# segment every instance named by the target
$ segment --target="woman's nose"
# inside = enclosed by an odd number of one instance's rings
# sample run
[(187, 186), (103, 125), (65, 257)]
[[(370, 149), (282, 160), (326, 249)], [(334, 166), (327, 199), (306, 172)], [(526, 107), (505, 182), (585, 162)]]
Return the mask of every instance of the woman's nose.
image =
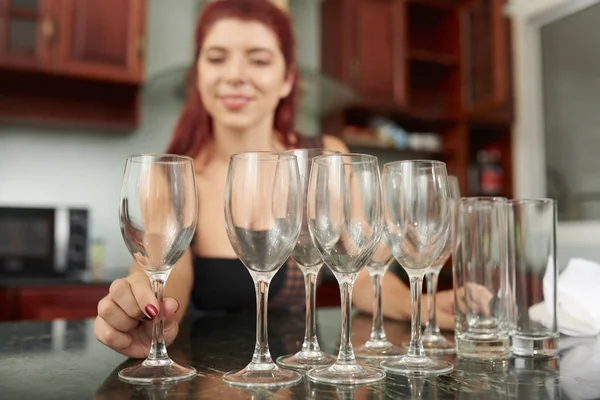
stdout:
[(244, 64), (242, 60), (238, 60), (232, 59), (223, 67), (225, 68), (224, 75), (225, 78), (228, 83), (237, 84), (245, 82), (246, 77)]

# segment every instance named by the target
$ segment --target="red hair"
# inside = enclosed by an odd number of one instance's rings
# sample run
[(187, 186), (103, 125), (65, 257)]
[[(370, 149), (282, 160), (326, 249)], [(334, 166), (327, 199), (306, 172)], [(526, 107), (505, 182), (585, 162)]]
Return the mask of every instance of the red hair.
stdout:
[(194, 62), (188, 74), (186, 100), (184, 108), (177, 123), (167, 153), (196, 157), (204, 146), (208, 144), (214, 135), (212, 118), (208, 113), (201, 100), (197, 85), (197, 61), (205, 38), (212, 25), (220, 19), (229, 18), (234, 18), (246, 21), (257, 21), (269, 27), (278, 38), (279, 44), (286, 66), (286, 74), (293, 73), (293, 85), (290, 94), (286, 97), (281, 99), (275, 111), (273, 128), (282, 144), (288, 148), (294, 145), (299, 138), (293, 130), (299, 84), (295, 56), (295, 42), (290, 19), (286, 13), (268, 0), (219, 0), (210, 2), (204, 7), (198, 18), (195, 34), (195, 41), (196, 45)]

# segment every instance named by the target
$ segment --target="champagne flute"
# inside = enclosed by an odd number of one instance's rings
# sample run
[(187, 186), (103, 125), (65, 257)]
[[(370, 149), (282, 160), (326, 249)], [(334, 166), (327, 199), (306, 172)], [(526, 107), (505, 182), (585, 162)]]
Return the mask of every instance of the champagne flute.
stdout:
[[(427, 288), (427, 303), (428, 319), (422, 337), (422, 341), (425, 351), (438, 354), (451, 353), (455, 352), (455, 345), (449, 341), (441, 334), (437, 323), (436, 312), (436, 303), (437, 289), (439, 273), (450, 257), (452, 250), (452, 241), (448, 240), (444, 248), (437, 259), (432, 265), (430, 269), (425, 275)], [(458, 180), (455, 176), (448, 176), (448, 181), (450, 193), (451, 200), (460, 200), (460, 192)], [(402, 347), (408, 348), (411, 343), (405, 342)]]
[(385, 378), (385, 372), (377, 368), (359, 365), (356, 361), (351, 342), (351, 298), (353, 285), (360, 271), (367, 263), (376, 249), (381, 236), (382, 226), (382, 207), (380, 174), (377, 158), (371, 155), (353, 154), (334, 154), (315, 157), (312, 163), (307, 200), (307, 216), (310, 235), (326, 265), (331, 269), (340, 286), (342, 305), (342, 329), (340, 350), (336, 361), (332, 366), (315, 368), (309, 371), (307, 375), (311, 380), (321, 383), (354, 385), (375, 382)]
[[(131, 156), (127, 158), (122, 185), (120, 209), (120, 228), (126, 246), (135, 260), (147, 274), (158, 301), (162, 307), (165, 284), (173, 267), (189, 247), (195, 232), (197, 221), (197, 196), (193, 160), (188, 157), (164, 154)], [(168, 357), (163, 335), (163, 314), (162, 309), (153, 322), (151, 346), (147, 359), (138, 365), (121, 370), (118, 375), (123, 380), (135, 383), (165, 383), (195, 377), (196, 371), (192, 368), (179, 365)]]
[(424, 275), (438, 258), (450, 236), (451, 206), (446, 167), (442, 161), (413, 160), (388, 163), (384, 166), (383, 181), (383, 192), (385, 207), (385, 231), (394, 256), (410, 277), (411, 295), (411, 340), (407, 355), (397, 359), (387, 359), (380, 364), (386, 371), (409, 376), (421, 376), (448, 373), (453, 369), (453, 365), (443, 360), (432, 360), (425, 355), (421, 339), (420, 317), (422, 284)]
[(393, 255), (384, 235), (380, 240), (377, 249), (371, 258), (367, 266), (367, 269), (371, 278), (373, 293), (373, 317), (372, 328), (369, 340), (355, 352), (357, 358), (372, 359), (392, 357), (401, 355), (405, 353), (403, 350), (393, 345), (387, 338), (383, 325), (382, 298), (382, 279), (387, 270), (394, 259)]
[(257, 298), (256, 344), (252, 360), (243, 370), (227, 372), (222, 379), (232, 386), (253, 387), (280, 387), (293, 385), (301, 381), (301, 375), (295, 371), (280, 369), (272, 360), (268, 346), (267, 329), (267, 308), (269, 284), (275, 274), (290, 256), (296, 245), (300, 233), (302, 220), (302, 189), (296, 156), (269, 152), (249, 152), (233, 155), (230, 160), (225, 193), (225, 216), (227, 233), (234, 251), (248, 270), (254, 281)]
[[(314, 367), (333, 364), (335, 357), (324, 352), (320, 348), (317, 337), (316, 320), (316, 287), (318, 274), (323, 264), (322, 260), (310, 237), (306, 216), (304, 217), (300, 236), (292, 254), (292, 257), (304, 275), (306, 295), (305, 334), (301, 350), (295, 354), (282, 356), (277, 359), (277, 363), (285, 367), (299, 369), (308, 370)], [(310, 171), (312, 160), (316, 156), (339, 153), (338, 152), (315, 148), (317, 149), (297, 149), (288, 151), (283, 154), (292, 154), (297, 157), (302, 187), (303, 215), (306, 215), (306, 198)]]

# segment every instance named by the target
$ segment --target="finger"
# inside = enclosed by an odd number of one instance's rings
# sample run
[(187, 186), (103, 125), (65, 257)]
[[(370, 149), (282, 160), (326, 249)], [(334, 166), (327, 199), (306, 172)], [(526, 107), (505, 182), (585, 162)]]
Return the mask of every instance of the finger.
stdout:
[(94, 330), (97, 340), (109, 347), (117, 351), (127, 349), (132, 343), (133, 339), (131, 335), (119, 331), (111, 326), (101, 318), (97, 317), (94, 324)]
[(104, 320), (109, 325), (122, 332), (129, 332), (138, 326), (139, 320), (131, 317), (109, 296), (107, 296), (98, 303), (98, 316)]
[(176, 299), (172, 298), (165, 298), (163, 302), (164, 319), (164, 336), (166, 344), (169, 345), (174, 339), (177, 335), (179, 326), (178, 321), (176, 314), (180, 307), (179, 303)]
[(143, 311), (144, 314), (151, 319), (153, 319), (159, 314), (160, 308), (159, 304), (152, 290), (148, 277), (142, 273), (134, 274), (129, 277), (128, 278), (133, 295), (137, 304), (138, 309)]
[(112, 299), (128, 316), (137, 320), (141, 320), (146, 316), (139, 306), (133, 294), (130, 284), (127, 279), (118, 279), (113, 281), (109, 289), (109, 294)]

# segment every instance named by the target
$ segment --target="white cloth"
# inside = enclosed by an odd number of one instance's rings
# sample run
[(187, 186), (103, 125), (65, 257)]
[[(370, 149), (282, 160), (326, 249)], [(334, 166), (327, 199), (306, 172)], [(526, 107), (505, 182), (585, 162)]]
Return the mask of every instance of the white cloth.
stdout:
[[(571, 336), (594, 336), (600, 334), (600, 264), (579, 258), (575, 258), (570, 260), (565, 269), (558, 277), (557, 286), (557, 316), (560, 333)], [(549, 305), (543, 302), (530, 307), (529, 312), (530, 318), (547, 326), (551, 324)], [(552, 299), (553, 275), (547, 272), (544, 277), (543, 287), (545, 299)]]

